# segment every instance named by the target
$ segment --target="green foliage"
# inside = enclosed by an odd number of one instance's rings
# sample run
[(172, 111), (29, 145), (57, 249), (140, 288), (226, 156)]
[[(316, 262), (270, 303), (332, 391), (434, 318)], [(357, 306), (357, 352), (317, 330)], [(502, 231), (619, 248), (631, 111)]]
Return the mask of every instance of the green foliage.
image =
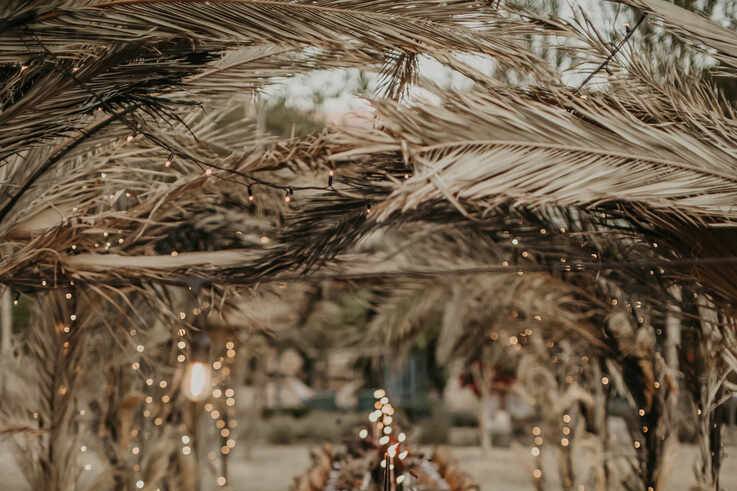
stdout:
[(282, 137), (289, 137), (293, 136), (300, 137), (319, 131), (324, 127), (324, 123), (313, 113), (307, 112), (287, 105), (285, 99), (280, 99), (274, 104), (269, 106), (266, 111), (264, 120), (265, 128), (269, 133)]
[(289, 444), (297, 442), (337, 442), (355, 435), (365, 418), (365, 414), (318, 411), (314, 411), (301, 418), (283, 415), (275, 416), (265, 421), (264, 426), (266, 430), (262, 437), (272, 444)]
[(419, 426), (420, 430), (420, 443), (428, 445), (447, 444), (449, 440), (450, 429), (452, 424), (452, 418), (451, 413), (439, 402), (432, 407), (431, 417), (421, 422)]
[(12, 310), (13, 326), (13, 331), (16, 333), (24, 331), (28, 325), (30, 318), (31, 301), (30, 297), (24, 296), (19, 296), (17, 305), (13, 304)]
[(286, 416), (278, 416), (269, 420), (266, 432), (266, 439), (270, 444), (285, 445), (293, 443), (295, 439), (294, 419)]

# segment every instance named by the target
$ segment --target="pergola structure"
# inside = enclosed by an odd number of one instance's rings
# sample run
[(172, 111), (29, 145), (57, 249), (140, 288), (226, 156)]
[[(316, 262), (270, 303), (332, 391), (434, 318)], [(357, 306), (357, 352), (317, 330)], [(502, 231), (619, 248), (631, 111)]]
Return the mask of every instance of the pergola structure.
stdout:
[[(552, 422), (576, 412), (602, 443), (595, 488), (623, 482), (632, 489), (662, 489), (667, 451), (678, 417), (697, 423), (702, 453), (697, 477), (705, 489), (717, 489), (720, 464), (720, 404), (734, 393), (737, 362), (735, 315), (737, 264), (737, 124), (732, 103), (716, 83), (737, 77), (737, 34), (703, 17), (661, 0), (623, 0), (634, 26), (609, 43), (581, 11), (567, 19), (519, 9), (502, 2), (422, 1), (119, 0), (11, 1), (0, 7), (0, 157), (3, 186), (0, 198), (0, 283), (34, 303), (30, 320), (3, 361), (7, 378), (0, 426), (26, 453), (25, 475), (35, 489), (72, 490), (79, 478), (75, 465), (80, 439), (92, 434), (106, 467), (91, 489), (192, 489), (176, 428), (192, 427), (193, 412), (177, 389), (199, 333), (234, 304), (287, 283), (371, 284), (378, 301), (368, 338), (395, 346), (416, 336), (425, 316), (442, 316), (443, 357), (479, 362), (482, 381), (501, 353), (519, 358), (520, 378)], [(265, 134), (249, 98), (263, 87), (295, 74), (356, 67), (378, 74), (382, 91), (371, 100), (376, 118), (370, 127), (332, 128), (307, 136), (282, 139)], [(616, 472), (607, 466), (606, 404), (616, 393), (630, 402), (636, 467)], [(681, 48), (713, 62), (704, 69), (665, 62), (639, 44), (637, 29), (647, 24), (665, 30)], [(417, 63), (425, 56), (473, 81), (470, 90), (445, 89), (421, 77)], [(236, 334), (212, 331), (226, 369), (237, 371)], [(545, 60), (551, 52), (586, 74), (578, 86), (566, 83), (569, 72)], [(96, 413), (93, 423), (78, 424), (81, 401)], [(577, 483), (569, 459), (560, 469), (570, 490)], [(479, 70), (472, 59), (493, 59), (493, 74)], [(682, 414), (678, 394), (687, 393), (694, 413)], [(210, 413), (227, 414), (230, 406), (210, 402)], [(225, 435), (221, 447), (224, 468), (232, 439)], [(85, 391), (92, 383), (106, 388), (99, 398)], [(171, 461), (184, 471), (176, 477), (164, 473)], [(227, 373), (214, 382), (229, 391)]]

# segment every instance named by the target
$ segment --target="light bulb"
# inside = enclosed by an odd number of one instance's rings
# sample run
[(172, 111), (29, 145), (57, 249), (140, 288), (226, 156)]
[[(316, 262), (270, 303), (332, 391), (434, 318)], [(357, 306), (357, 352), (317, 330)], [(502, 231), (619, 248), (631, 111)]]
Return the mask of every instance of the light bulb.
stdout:
[[(210, 364), (210, 340), (208, 335), (205, 331), (201, 330), (193, 336), (190, 343), (191, 348), (190, 361), (186, 366), (181, 386), (181, 390), (187, 398), (193, 401), (202, 401), (208, 398), (212, 391), (212, 374)], [(197, 312), (193, 311), (195, 318), (195, 322), (199, 329), (202, 329), (205, 319), (205, 314), (197, 308)]]
[(209, 363), (200, 361), (194, 361), (187, 366), (184, 376), (182, 386), (182, 390), (186, 397), (193, 401), (201, 401), (206, 399), (210, 393), (212, 376)]

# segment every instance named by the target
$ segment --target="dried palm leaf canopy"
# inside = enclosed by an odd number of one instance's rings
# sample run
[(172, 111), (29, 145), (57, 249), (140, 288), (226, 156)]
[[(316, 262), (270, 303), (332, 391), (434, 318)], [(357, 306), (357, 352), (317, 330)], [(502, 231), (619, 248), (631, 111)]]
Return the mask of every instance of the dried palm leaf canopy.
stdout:
[[(504, 1), (428, 0), (4, 0), (0, 5), (0, 276), (3, 286), (0, 433), (19, 470), (18, 489), (196, 490), (210, 473), (217, 486), (232, 486), (228, 460), (238, 440), (237, 416), (247, 410), (234, 393), (279, 338), (307, 353), (319, 351), (322, 344), (355, 350), (367, 358), (405, 357), (421, 344), (440, 366), (461, 364), (482, 400), (509, 378), (536, 414), (530, 483), (536, 489), (550, 489), (547, 475), (556, 472), (561, 489), (670, 489), (669, 472), (681, 427), (689, 427), (698, 446), (694, 477), (700, 489), (721, 489), (725, 403), (735, 396), (737, 363), (737, 39), (733, 1), (618, 0), (596, 8), (581, 0), (566, 8)], [(414, 489), (407, 483), (432, 482), (427, 469), (442, 469), (441, 489), (477, 489), (444, 450), (395, 469), (384, 461), (395, 434), (381, 444), (350, 443), (315, 451), (312, 469), (294, 483), (298, 489), (337, 489), (347, 481), (361, 489)], [(302, 130), (273, 131), (268, 122), (274, 92), (316, 72), (331, 78), (358, 71), (370, 81), (360, 95), (366, 110), (360, 124), (310, 123)], [(629, 437), (626, 455), (619, 457), (607, 423), (617, 402)], [(541, 455), (543, 436), (558, 456), (556, 471)], [(346, 315), (345, 297), (358, 298), (360, 315)], [(583, 471), (573, 455), (594, 449)]]

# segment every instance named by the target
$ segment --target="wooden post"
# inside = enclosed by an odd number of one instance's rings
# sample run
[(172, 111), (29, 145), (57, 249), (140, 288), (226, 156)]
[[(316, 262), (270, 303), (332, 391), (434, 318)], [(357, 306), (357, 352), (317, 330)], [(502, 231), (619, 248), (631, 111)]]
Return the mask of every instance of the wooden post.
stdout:
[(602, 379), (601, 360), (592, 360), (592, 372), (594, 380), (594, 405), (591, 410), (591, 413), (598, 440), (596, 447), (594, 470), (594, 491), (605, 491), (609, 489), (608, 482), (608, 458), (609, 442), (607, 420), (607, 396), (604, 382)]
[(200, 430), (200, 424), (201, 422), (200, 413), (202, 406), (198, 401), (189, 401), (182, 409), (182, 420), (187, 429), (190, 436), (189, 444), (191, 451), (188, 455), (181, 452), (176, 453), (179, 468), (177, 472), (176, 480), (178, 483), (177, 491), (201, 491), (203, 457), (202, 452), (205, 451), (205, 446), (201, 440), (204, 436)]
[(479, 388), (480, 396), (480, 401), (478, 414), (478, 418), (481, 446), (484, 454), (487, 455), (490, 453), (492, 446), (490, 435), (490, 429), (488, 425), (488, 416), (487, 411), (490, 401), (490, 382), (484, 362), (482, 358), (479, 362), (479, 367), (473, 369), (474, 377)]
[(384, 461), (385, 465), (384, 472), (383, 491), (390, 491), (390, 466), (389, 455), (385, 451)]
[(674, 299), (667, 304), (668, 310), (665, 321), (666, 336), (665, 353), (668, 374), (670, 381), (668, 390), (664, 404), (666, 413), (662, 419), (671, 426), (665, 447), (665, 452), (678, 443), (678, 435), (683, 416), (679, 413), (679, 388), (681, 376), (679, 369), (679, 350), (681, 343), (681, 316), (682, 290), (680, 286), (674, 285), (668, 289)]
[(678, 348), (681, 342), (681, 319), (680, 319), (682, 295), (681, 288), (675, 285), (669, 288), (669, 290), (673, 297), (675, 302), (668, 302), (668, 312), (666, 318), (666, 361), (670, 370), (674, 375), (678, 370), (679, 366), (678, 359)]
[(0, 353), (4, 356), (9, 355), (11, 350), (12, 326), (12, 305), (11, 292), (10, 288), (6, 286), (3, 289), (0, 307), (1, 312), (0, 323), (1, 328)]

